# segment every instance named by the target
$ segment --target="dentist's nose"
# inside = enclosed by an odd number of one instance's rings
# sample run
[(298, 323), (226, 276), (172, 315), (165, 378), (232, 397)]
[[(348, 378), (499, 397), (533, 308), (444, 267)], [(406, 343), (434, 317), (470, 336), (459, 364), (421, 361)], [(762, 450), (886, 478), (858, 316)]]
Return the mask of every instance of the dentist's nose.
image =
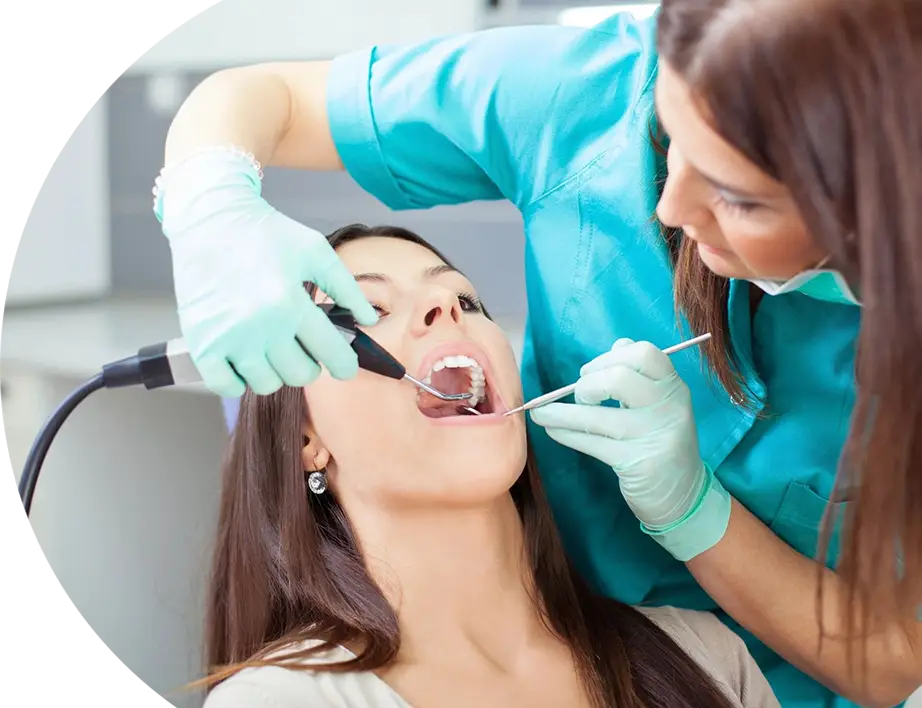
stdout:
[(675, 146), (670, 146), (667, 161), (669, 173), (656, 209), (657, 217), (663, 225), (673, 228), (681, 228), (691, 226), (700, 227), (713, 218), (708, 207), (707, 197), (702, 192), (701, 180), (687, 164)]

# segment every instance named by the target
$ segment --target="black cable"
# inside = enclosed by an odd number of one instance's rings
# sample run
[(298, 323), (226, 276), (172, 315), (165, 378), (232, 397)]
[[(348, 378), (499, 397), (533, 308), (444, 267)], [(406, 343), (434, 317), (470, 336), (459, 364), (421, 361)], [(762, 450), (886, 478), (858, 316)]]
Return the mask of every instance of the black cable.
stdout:
[(38, 476), (45, 458), (55, 436), (66, 419), (75, 408), (92, 393), (105, 387), (103, 374), (99, 373), (72, 392), (56, 409), (42, 428), (34, 442), (26, 461), (20, 481), (19, 488), (20, 494), (27, 516), (29, 515)]
[(181, 340), (176, 340), (144, 347), (135, 355), (105, 365), (99, 373), (72, 392), (58, 407), (49, 418), (37, 436), (29, 453), (19, 482), (19, 492), (26, 514), (30, 514), (34, 492), (43, 462), (54, 439), (64, 422), (77, 406), (96, 390), (142, 385), (150, 389), (195, 381), (198, 375)]
[[(201, 377), (183, 340), (177, 339), (140, 348), (137, 354), (105, 365), (99, 373), (71, 393), (52, 414), (39, 433), (28, 455), (19, 484), (19, 492), (27, 517), (30, 513), (34, 492), (44, 459), (58, 431), (75, 408), (93, 392), (100, 389), (143, 385), (149, 390), (169, 386), (201, 382)], [(336, 326), (343, 332), (358, 354), (360, 367), (398, 380), (407, 374), (402, 365), (369, 337), (356, 328), (350, 313), (330, 304), (322, 307)]]

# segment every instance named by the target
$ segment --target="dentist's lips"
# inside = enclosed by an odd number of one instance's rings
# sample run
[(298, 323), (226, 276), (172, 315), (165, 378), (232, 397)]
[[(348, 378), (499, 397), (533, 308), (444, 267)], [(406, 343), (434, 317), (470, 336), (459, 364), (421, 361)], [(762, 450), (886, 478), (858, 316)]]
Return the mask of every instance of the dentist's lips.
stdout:
[(728, 250), (714, 246), (702, 241), (698, 238), (694, 236), (688, 237), (693, 241), (694, 241), (698, 248), (707, 252), (717, 255), (724, 255), (728, 253)]
[[(481, 411), (481, 415), (465, 412), (464, 408), (470, 405), (469, 401), (444, 402), (424, 392), (419, 393), (417, 403), (422, 414), (435, 424), (469, 425), (480, 425), (497, 422), (503, 420), (501, 415), (507, 408), (499, 392), (491, 362), (485, 352), (475, 343), (469, 340), (459, 340), (438, 345), (428, 352), (421, 362), (416, 372), (416, 377), (421, 380), (428, 378), (434, 364), (445, 358), (461, 356), (474, 360), (482, 370), (485, 384), (485, 397), (475, 408)], [(447, 393), (457, 393), (462, 391), (439, 388), (435, 375), (431, 385)], [(465, 375), (464, 380), (470, 382), (469, 377)]]
[(710, 244), (700, 238), (699, 234), (694, 230), (687, 228), (683, 228), (683, 232), (686, 237), (694, 242), (702, 250), (717, 255), (724, 255), (730, 253), (727, 249), (718, 247)]

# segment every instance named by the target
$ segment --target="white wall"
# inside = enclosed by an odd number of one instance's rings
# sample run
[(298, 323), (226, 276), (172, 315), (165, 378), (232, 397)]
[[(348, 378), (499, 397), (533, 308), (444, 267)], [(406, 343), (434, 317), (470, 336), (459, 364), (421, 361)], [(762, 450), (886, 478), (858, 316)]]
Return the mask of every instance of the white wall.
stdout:
[[(318, 0), (221, 0), (152, 47), (127, 73), (156, 71), (150, 86), (151, 98), (173, 112), (189, 88), (170, 82), (169, 69), (188, 71), (210, 70), (224, 66), (276, 59), (325, 57), (373, 43), (412, 41), (438, 34), (474, 30), (484, 3), (479, 0), (338, 0), (332, 3)], [(77, 128), (48, 175), (27, 222), (12, 271), (7, 303), (12, 306), (106, 295), (111, 285), (109, 249), (109, 198), (106, 144), (106, 100), (103, 96)]]
[(322, 58), (371, 44), (412, 41), (438, 34), (462, 32), (475, 29), (485, 2), (481, 0), (338, 0), (331, 2), (316, 0), (223, 0), (189, 21), (148, 51), (129, 71), (135, 72), (178, 67), (209, 70), (221, 66), (277, 59)]
[(110, 283), (109, 246), (109, 193), (106, 150), (106, 109), (104, 96), (90, 111), (74, 132), (56, 161), (38, 195), (25, 227), (12, 270), (7, 299), (9, 305), (101, 295), (107, 293)]

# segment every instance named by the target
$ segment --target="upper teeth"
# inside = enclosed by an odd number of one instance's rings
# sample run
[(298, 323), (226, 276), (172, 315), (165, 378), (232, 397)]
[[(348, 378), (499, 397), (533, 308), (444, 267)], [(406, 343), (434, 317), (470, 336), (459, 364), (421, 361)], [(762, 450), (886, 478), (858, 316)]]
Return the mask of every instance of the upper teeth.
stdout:
[(485, 396), (485, 377), (482, 367), (472, 358), (463, 355), (445, 356), (433, 364), (429, 374), (424, 380), (427, 385), (431, 383), (431, 374), (446, 368), (469, 368), (470, 385), (469, 392), (473, 395), (464, 404), (474, 408)]

